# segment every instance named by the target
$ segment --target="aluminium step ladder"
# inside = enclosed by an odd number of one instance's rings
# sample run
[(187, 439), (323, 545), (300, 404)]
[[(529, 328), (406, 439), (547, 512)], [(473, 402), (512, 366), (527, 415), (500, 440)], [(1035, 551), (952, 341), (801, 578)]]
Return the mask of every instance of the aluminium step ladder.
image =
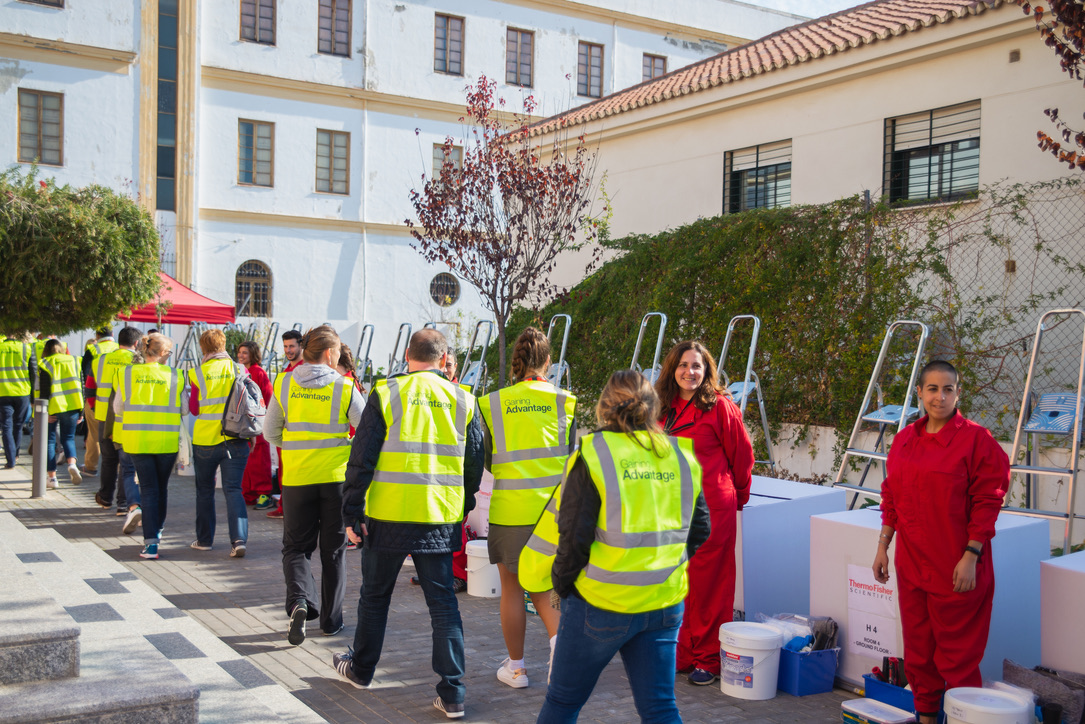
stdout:
[(558, 321), (563, 320), (565, 324), (559, 356), (556, 362), (552, 363), (546, 375), (547, 380), (557, 388), (565, 390), (569, 390), (571, 386), (570, 368), (565, 358), (572, 320), (569, 314), (556, 314), (551, 318), (547, 332), (547, 338), (553, 350), (553, 332)]
[[(484, 320), (477, 323), (465, 358), (463, 371), (459, 379), (459, 385), (476, 397), (481, 393), (485, 393), (487, 386), (487, 369), (485, 358), (493, 335), (494, 323), (488, 320)], [(485, 334), (482, 343), (478, 345), (479, 331), (485, 328)], [(474, 354), (478, 352), (477, 358)]]
[[(396, 338), (392, 353), (390, 355), (386, 374), (386, 378), (390, 378), (398, 374), (406, 373), (408, 369), (408, 365), (406, 355), (413, 329), (412, 325), (408, 322), (405, 322), (400, 325)], [(402, 341), (402, 353), (400, 346)], [(407, 331), (404, 335), (404, 329)]]
[[(753, 397), (759, 410), (763, 433), (767, 451), (767, 460), (755, 460), (756, 464), (768, 465), (775, 475), (776, 469), (772, 441), (759, 377), (753, 368), (761, 324), (759, 317), (752, 315), (736, 315), (729, 321), (719, 360), (718, 373), (723, 386), (728, 390), (744, 419), (747, 407)], [(731, 383), (725, 369), (726, 361), (733, 333), (737, 324), (744, 320), (751, 320), (753, 324), (751, 340), (748, 353), (744, 379), (740, 382)]]
[[(1038, 509), (1038, 486), (1030, 485), (1028, 507), (1016, 508), (1003, 507), (1004, 512), (1018, 515), (1064, 521), (1063, 555), (1070, 551), (1074, 518), (1085, 518), (1075, 512), (1076, 486), (1080, 464), (1079, 456), (1082, 433), (1083, 396), (1085, 379), (1085, 333), (1078, 364), (1076, 393), (1058, 392), (1040, 394), (1038, 403), (1030, 409), (1035, 373), (1044, 331), (1048, 329), (1048, 320), (1053, 317), (1080, 316), (1085, 322), (1085, 311), (1074, 308), (1050, 310), (1041, 316), (1036, 328), (1020, 413), (1010, 454), (1011, 468), (1011, 480), (1006, 499), (1013, 487), (1013, 473), (1024, 474), (1029, 484), (1035, 476), (1037, 484), (1041, 477), (1069, 477), (1066, 512)], [(1035, 443), (1040, 435), (1070, 436), (1070, 465), (1066, 467), (1046, 467), (1032, 464), (1029, 458), (1024, 465), (1013, 464), (1022, 450), (1023, 437), (1027, 434), (1033, 438), (1032, 453), (1038, 453), (1038, 447)]]
[[(642, 319), (630, 368), (639, 372), (653, 385), (656, 381), (661, 371), (660, 357), (665, 336), (666, 325), (668, 320), (666, 314), (659, 312), (648, 312)], [(640, 351), (647, 326), (651, 318), (659, 318), (659, 326), (656, 344), (651, 367), (647, 371), (638, 364)]]
[(278, 333), (280, 326), (278, 321), (272, 321), (268, 327), (267, 335), (262, 346), (262, 358), (265, 362), (265, 367), (270, 371), (278, 371), (279, 367), (278, 355), (275, 348), (275, 343), (278, 337)]
[[(880, 490), (863, 487), (873, 462), (880, 460), (883, 464), (883, 481), (885, 475), (884, 464), (889, 453), (885, 435), (890, 424), (898, 431), (905, 427), (912, 418), (922, 415), (922, 402), (917, 399), (915, 407), (910, 404), (914, 394), (921, 362), (929, 336), (929, 328), (921, 322), (908, 320), (897, 320), (888, 326), (876, 363), (833, 485), (855, 491), (848, 506), (849, 510), (853, 508), (859, 497), (859, 493), (880, 497)], [(919, 334), (903, 404), (885, 404), (879, 379), (895, 333), (906, 328), (916, 328)], [(872, 450), (861, 449), (856, 446), (864, 422), (878, 424), (878, 436)], [(861, 457), (867, 460), (858, 484), (845, 483), (844, 479), (849, 461), (853, 457)], [(871, 404), (876, 393), (877, 408), (873, 410)]]
[(209, 329), (210, 325), (204, 322), (195, 321), (189, 324), (188, 330), (179, 350), (179, 354), (174, 357), (173, 362), (174, 367), (179, 370), (186, 370), (200, 365), (203, 357), (199, 344), (200, 336)]
[(374, 333), (374, 325), (366, 322), (362, 327), (357, 352), (355, 356), (355, 374), (367, 394), (372, 390), (374, 373), (374, 365), (370, 356)]

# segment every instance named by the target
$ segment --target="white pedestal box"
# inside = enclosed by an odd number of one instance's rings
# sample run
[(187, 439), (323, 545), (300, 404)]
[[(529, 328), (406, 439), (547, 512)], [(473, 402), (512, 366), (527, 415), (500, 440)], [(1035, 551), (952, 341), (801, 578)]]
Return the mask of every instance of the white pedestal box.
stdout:
[(813, 515), (842, 511), (846, 508), (844, 490), (793, 481), (757, 476), (753, 476), (750, 501), (738, 515), (736, 554), (736, 591), (734, 608), (745, 612), (747, 621), (756, 621), (756, 614), (809, 613), (809, 569), (810, 519)]
[[(810, 614), (831, 617), (839, 623), (841, 653), (837, 676), (861, 687), (863, 674), (882, 664), (882, 655), (904, 656), (896, 596), (896, 574), (893, 564), (895, 543), (890, 550), (890, 580), (883, 588), (874, 584), (871, 568), (881, 525), (881, 510), (871, 508), (815, 516), (811, 521)], [(1048, 521), (1002, 514), (996, 524), (996, 536), (991, 542), (996, 584), (990, 635), (981, 670), (986, 679), (1001, 680), (1002, 660), (1007, 657), (1030, 669), (1040, 662), (1040, 562), (1050, 557)]]
[(1041, 662), (1042, 666), (1085, 674), (1085, 621), (1083, 617), (1085, 597), (1085, 551), (1044, 561), (1041, 565)]

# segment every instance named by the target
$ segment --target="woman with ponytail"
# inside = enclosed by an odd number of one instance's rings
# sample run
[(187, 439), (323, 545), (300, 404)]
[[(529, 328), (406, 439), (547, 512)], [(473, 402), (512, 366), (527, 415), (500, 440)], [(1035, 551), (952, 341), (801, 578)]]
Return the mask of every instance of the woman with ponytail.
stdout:
[[(515, 383), (478, 400), (487, 427), (492, 471), (495, 481), (490, 505), (488, 543), (490, 561), (498, 566), (501, 582), (501, 623), (508, 654), (497, 673), (497, 679), (513, 688), (526, 688), (529, 683), (524, 660), (526, 625), (524, 593), (517, 576), (520, 555), (547, 502), (560, 481), (563, 468), (576, 438), (574, 418), (576, 397), (548, 382), (545, 377), (551, 363), (549, 339), (540, 330), (529, 326), (519, 336), (514, 346), (511, 366)], [(532, 592), (531, 598), (550, 638), (551, 657), (560, 614), (550, 606), (548, 592)]]
[[(639, 372), (624, 370), (612, 374), (595, 409), (600, 431), (584, 436), (569, 461), (557, 504), (557, 546), (551, 576), (562, 610), (549, 688), (537, 722), (574, 722), (591, 694), (599, 675), (617, 652), (621, 654), (638, 712), (643, 721), (681, 722), (674, 694), (674, 675), (677, 640), (687, 588), (687, 562), (709, 535), (709, 517), (701, 490), (701, 470), (689, 441), (663, 435), (658, 424), (659, 402), (649, 382)], [(548, 533), (537, 528), (528, 548), (536, 549)]]
[(719, 384), (716, 363), (704, 345), (696, 341), (684, 341), (675, 346), (665, 358), (656, 386), (661, 405), (660, 418), (666, 433), (692, 440), (696, 457), (703, 470), (704, 496), (711, 515), (711, 535), (689, 568), (689, 593), (678, 644), (677, 672), (689, 672), (688, 682), (695, 685), (708, 685), (716, 680), (720, 671), (719, 627), (732, 620), (736, 579), (735, 553), (738, 510), (748, 501), (754, 457), (751, 443), (738, 408)]

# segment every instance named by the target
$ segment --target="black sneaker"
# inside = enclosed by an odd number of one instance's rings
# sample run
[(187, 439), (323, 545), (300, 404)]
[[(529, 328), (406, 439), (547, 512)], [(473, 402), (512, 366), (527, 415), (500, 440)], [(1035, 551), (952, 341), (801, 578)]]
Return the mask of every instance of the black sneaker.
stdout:
[(705, 686), (710, 685), (716, 681), (718, 676), (706, 670), (698, 668), (693, 668), (695, 669), (686, 677), (690, 684), (701, 686)]
[(333, 654), (333, 666), (338, 674), (342, 679), (356, 688), (361, 689), (366, 689), (370, 688), (372, 681), (364, 682), (354, 673), (352, 668), (353, 650), (348, 648), (348, 653)]
[(292, 645), (297, 646), (304, 642), (305, 638), (305, 631), (307, 615), (307, 606), (304, 602), (296, 605), (291, 613), (290, 622), (288, 630), (288, 642)]
[(457, 704), (446, 702), (438, 695), (433, 702), (434, 708), (445, 713), (446, 717), (450, 719), (454, 719), (463, 718), (465, 714), (464, 708), (464, 704), (460, 703)]
[(467, 581), (464, 579), (454, 578), (453, 585), (453, 590), (455, 594), (463, 593), (467, 588)]

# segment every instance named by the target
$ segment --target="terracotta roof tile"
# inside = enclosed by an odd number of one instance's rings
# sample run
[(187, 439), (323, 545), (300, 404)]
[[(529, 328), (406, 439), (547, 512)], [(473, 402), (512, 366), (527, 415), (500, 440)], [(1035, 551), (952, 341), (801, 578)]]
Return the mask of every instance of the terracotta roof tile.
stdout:
[(842, 52), (923, 28), (982, 13), (1000, 6), (1005, 0), (875, 0), (865, 4), (788, 28), (677, 70), (659, 78), (642, 83), (536, 123), (532, 128), (533, 135), (549, 132), (563, 126), (573, 126), (752, 76), (785, 68), (791, 65)]

